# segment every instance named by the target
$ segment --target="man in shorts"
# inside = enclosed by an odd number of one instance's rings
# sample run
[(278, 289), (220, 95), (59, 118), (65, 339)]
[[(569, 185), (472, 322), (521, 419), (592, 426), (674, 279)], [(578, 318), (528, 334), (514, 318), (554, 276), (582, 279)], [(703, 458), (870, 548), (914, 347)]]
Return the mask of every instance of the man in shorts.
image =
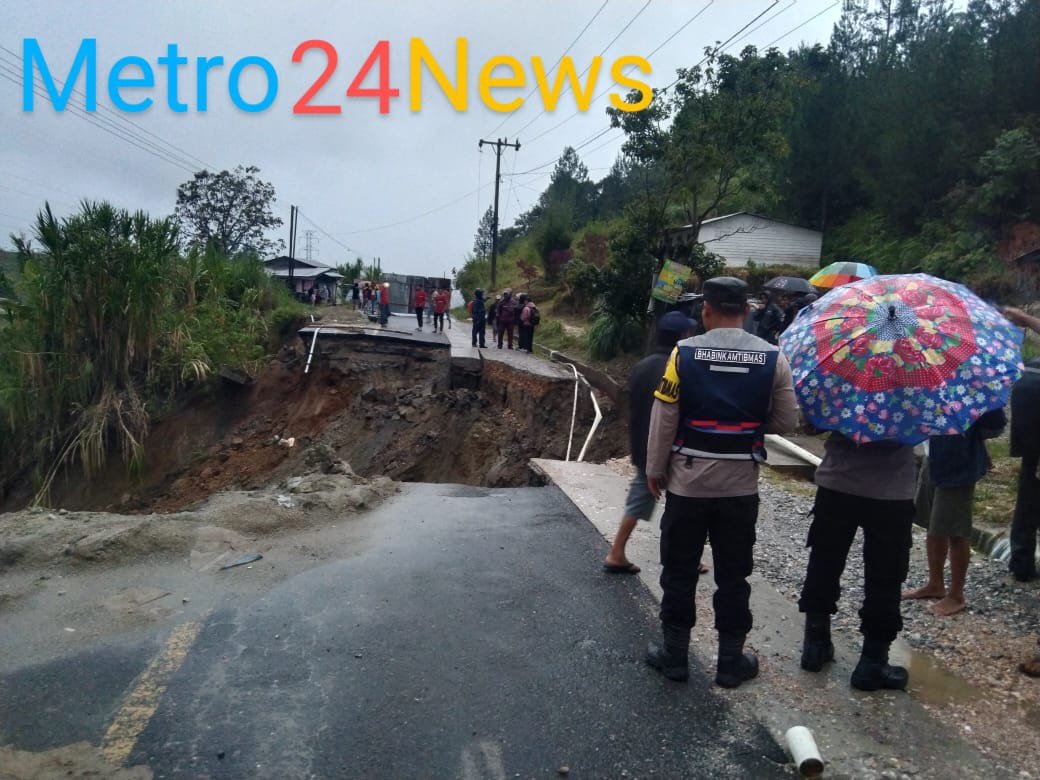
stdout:
[(620, 526), (602, 568), (609, 574), (637, 574), (641, 569), (626, 558), (626, 546), (638, 520), (649, 521), (657, 500), (648, 488), (645, 471), (649, 422), (655, 391), (660, 383), (669, 357), (677, 342), (691, 334), (696, 324), (680, 312), (674, 311), (663, 315), (657, 323), (657, 348), (634, 366), (629, 381), (629, 426), (631, 461), (637, 470), (630, 483)]
[[(966, 605), (964, 589), (971, 553), (972, 507), (976, 482), (987, 473), (988, 463), (984, 440), (999, 436), (1006, 425), (1006, 417), (1002, 408), (985, 414), (963, 435), (937, 436), (929, 438), (929, 456), (921, 472), (915, 506), (918, 524), (928, 527), (926, 546), (929, 573), (927, 582), (921, 587), (903, 592), (903, 599), (939, 599), (930, 609), (937, 616), (948, 617), (964, 609)], [(950, 562), (950, 588), (945, 587), (944, 570), (947, 556)]]

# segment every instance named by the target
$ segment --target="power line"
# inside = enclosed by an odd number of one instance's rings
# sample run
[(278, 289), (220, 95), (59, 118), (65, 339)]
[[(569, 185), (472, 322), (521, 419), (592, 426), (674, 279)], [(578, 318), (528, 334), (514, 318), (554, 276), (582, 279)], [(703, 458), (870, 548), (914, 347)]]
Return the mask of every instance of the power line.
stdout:
[(840, 0), (838, 0), (818, 13), (808, 19), (785, 33), (779, 37), (775, 39), (765, 46), (767, 49), (771, 47), (776, 43), (790, 35), (811, 22), (820, 16), (829, 11), (836, 6), (840, 4)]
[[(647, 55), (647, 59), (655, 54), (672, 40), (687, 27), (700, 16), (713, 4), (714, 0), (707, 0), (706, 4), (660, 44)], [(547, 135), (573, 119), (581, 113), (580, 111), (575, 111), (560, 122), (532, 138), (526, 142), (529, 144)], [(597, 102), (604, 96), (613, 90), (614, 86), (610, 86), (598, 94), (590, 101), (589, 106)]]
[[(72, 115), (81, 119), (133, 146), (189, 173), (194, 173), (196, 169), (158, 147), (153, 145), (144, 145), (119, 129), (102, 123), (85, 110), (70, 104), (68, 109)], [(5, 63), (0, 60), (0, 77), (21, 87), (19, 79), (11, 76), (5, 67)], [(36, 95), (46, 98), (50, 96), (33, 86), (33, 90)]]
[(468, 198), (490, 186), (489, 182), (448, 202), (408, 218), (394, 222), (354, 231), (342, 232), (337, 235), (355, 235), (364, 233), (373, 232), (395, 227), (415, 221), (448, 208), (453, 205)]
[(35, 194), (6, 184), (0, 183), (0, 188), (4, 188), (31, 198), (41, 198), (52, 203), (64, 205), (66, 207), (73, 209), (78, 208), (69, 203), (69, 202), (48, 197), (47, 195)]
[[(769, 6), (732, 34), (724, 41), (718, 43), (697, 63), (691, 69), (699, 67), (705, 63), (708, 59), (717, 54), (732, 41), (737, 36), (757, 21), (775, 7), (781, 0), (773, 0)], [(681, 76), (675, 79), (658, 92), (664, 94), (681, 80)], [(654, 99), (658, 96), (656, 93)]]
[[(651, 0), (646, 0), (645, 3), (600, 52), (598, 56), (602, 57), (605, 52), (617, 41), (642, 14), (650, 5)], [(533, 124), (544, 115), (548, 113), (547, 109), (544, 109), (530, 120), (517, 131), (517, 136)], [(591, 67), (591, 64), (576, 77), (579, 81), (588, 71)], [(568, 85), (565, 83), (564, 88)], [(709, 0), (709, 3), (714, 0)]]
[(718, 51), (722, 52), (751, 36), (760, 29), (791, 9), (797, 2), (797, 0), (790, 0), (789, 4), (778, 11), (773, 16), (769, 17), (756, 26), (728, 44)]
[[(554, 64), (546, 74), (546, 76), (558, 67), (571, 49), (581, 38), (595, 20), (602, 12), (608, 4), (610, 0), (605, 0), (599, 8), (588, 21), (579, 33), (566, 48)], [(514, 116), (509, 114), (491, 131), (483, 135), (490, 135), (496, 132)], [(535, 94), (538, 88), (537, 83), (526, 96), (523, 101), (525, 101)]]
[(297, 214), (301, 216), (319, 232), (331, 241), (347, 251), (359, 255), (366, 255), (366, 254), (340, 241), (311, 218), (305, 214), (297, 207)]
[[(118, 126), (108, 118), (108, 113), (122, 122), (126, 127), (119, 128), (147, 143), (152, 143), (148, 138), (154, 139), (160, 144), (171, 150), (193, 165), (200, 165), (204, 168), (211, 169), (216, 168), (200, 158), (172, 143), (155, 133), (144, 128), (120, 112), (113, 111), (98, 101), (96, 115), (114, 126)], [(0, 51), (6, 52), (9, 56), (14, 58), (16, 65), (20, 63), (18, 54), (0, 43)], [(72, 93), (86, 99), (86, 94), (72, 86)], [(64, 90), (65, 85), (61, 83), (58, 88)], [(4, 61), (0, 55), (0, 62)]]

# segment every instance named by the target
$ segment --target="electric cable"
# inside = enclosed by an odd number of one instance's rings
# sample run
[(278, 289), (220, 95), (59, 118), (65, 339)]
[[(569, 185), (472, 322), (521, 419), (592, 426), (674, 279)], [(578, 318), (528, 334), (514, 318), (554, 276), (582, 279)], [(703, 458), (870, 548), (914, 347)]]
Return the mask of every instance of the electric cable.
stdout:
[[(551, 68), (546, 73), (546, 77), (558, 67), (574, 45), (579, 41), (584, 34), (607, 6), (610, 0), (605, 0), (599, 8), (588, 21), (579, 33), (566, 48)], [(513, 114), (508, 114), (491, 132), (483, 134), (489, 136), (495, 133), (512, 118)], [(532, 96), (539, 89), (537, 85), (524, 97), (524, 102)]]
[(770, 48), (776, 43), (785, 38), (816, 19), (836, 6), (840, 4), (840, 0), (837, 1), (828, 6), (821, 11), (767, 44), (765, 48)]
[[(142, 140), (148, 140), (144, 136), (154, 139), (160, 144), (175, 152), (186, 161), (199, 165), (206, 169), (214, 169), (216, 168), (198, 157), (149, 130), (132, 121), (122, 113), (112, 110), (97, 100), (97, 111), (99, 118), (103, 118), (111, 122), (106, 115), (110, 114), (127, 126), (124, 130)], [(5, 52), (15, 59), (16, 64), (21, 65), (18, 54), (0, 43), (0, 51)], [(73, 86), (72, 93), (86, 99), (86, 94)], [(60, 90), (64, 90), (65, 84), (54, 79)], [(0, 53), (0, 62), (4, 61), (3, 55)]]

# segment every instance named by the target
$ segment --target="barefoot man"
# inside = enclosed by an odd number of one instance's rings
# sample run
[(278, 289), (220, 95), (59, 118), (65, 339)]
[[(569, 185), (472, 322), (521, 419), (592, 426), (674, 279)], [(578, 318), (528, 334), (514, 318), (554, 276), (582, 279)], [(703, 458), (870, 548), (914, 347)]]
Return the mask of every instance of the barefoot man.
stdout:
[[(952, 616), (966, 607), (964, 588), (971, 554), (972, 508), (975, 484), (988, 471), (988, 460), (984, 440), (1000, 435), (1007, 423), (1003, 408), (983, 414), (968, 431), (961, 435), (931, 437), (928, 442), (929, 452), (927, 460), (922, 468), (916, 501), (918, 524), (928, 526), (926, 545), (929, 576), (924, 586), (903, 592), (904, 599), (939, 599), (930, 609), (935, 614), (943, 617)], [(950, 562), (950, 588), (945, 587), (944, 570), (947, 556)]]

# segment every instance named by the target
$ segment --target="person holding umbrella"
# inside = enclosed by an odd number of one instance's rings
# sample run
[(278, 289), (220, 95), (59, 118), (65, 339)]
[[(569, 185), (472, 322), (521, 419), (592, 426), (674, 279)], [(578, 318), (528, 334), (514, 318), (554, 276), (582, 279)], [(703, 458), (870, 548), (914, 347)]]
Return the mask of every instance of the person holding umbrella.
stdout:
[(778, 304), (773, 301), (772, 294), (769, 290), (764, 290), (759, 294), (757, 305), (751, 316), (756, 325), (756, 336), (776, 345), (779, 333), (784, 323), (784, 313)]
[(829, 622), (836, 610), (846, 558), (858, 528), (864, 533), (864, 601), (859, 613), (863, 643), (860, 659), (851, 677), (851, 685), (859, 690), (906, 689), (908, 670), (889, 663), (889, 646), (902, 629), (901, 586), (908, 572), (916, 481), (914, 445), (933, 435), (961, 435), (987, 411), (1003, 407), (1021, 370), (1021, 335), (1001, 314), (960, 285), (922, 274), (873, 277), (836, 288), (797, 320), (781, 339), (781, 348), (790, 358), (795, 386), (804, 415), (815, 429), (832, 431), (825, 445), (825, 456), (816, 473), (817, 493), (807, 544), (812, 549), (798, 607), (806, 616), (801, 667), (816, 673), (835, 658)]

